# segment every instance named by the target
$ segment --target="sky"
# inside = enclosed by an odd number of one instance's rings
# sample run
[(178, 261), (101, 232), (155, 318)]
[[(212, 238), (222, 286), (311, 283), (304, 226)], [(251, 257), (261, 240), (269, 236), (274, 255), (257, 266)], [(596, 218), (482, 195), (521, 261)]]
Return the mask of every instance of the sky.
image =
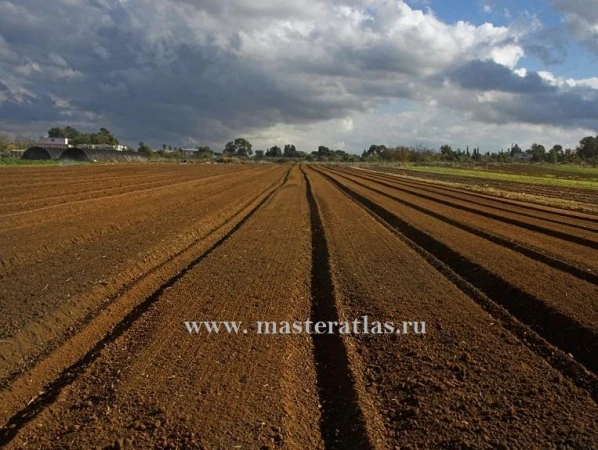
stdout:
[(482, 151), (498, 151), (516, 143), (525, 148), (536, 142), (549, 148), (556, 144), (573, 149), (584, 136), (598, 134), (598, 0), (284, 0), (0, 0), (0, 132), (36, 137), (45, 134), (50, 127), (70, 125), (87, 132), (106, 127), (124, 143), (135, 146), (142, 140), (157, 149), (163, 144), (187, 147), (209, 145), (218, 152), (228, 140), (245, 136), (257, 150), (290, 143), (309, 153), (321, 145), (358, 154), (373, 144), (461, 148), (479, 146)]

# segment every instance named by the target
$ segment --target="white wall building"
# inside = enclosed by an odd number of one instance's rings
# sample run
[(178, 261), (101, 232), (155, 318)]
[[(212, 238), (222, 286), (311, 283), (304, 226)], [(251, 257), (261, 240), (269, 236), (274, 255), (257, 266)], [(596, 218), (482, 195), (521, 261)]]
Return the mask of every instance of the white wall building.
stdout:
[(119, 145), (97, 144), (80, 144), (82, 145), (77, 145), (77, 147), (82, 149), (101, 150), (107, 150), (126, 151), (127, 147), (124, 145)]
[(40, 147), (53, 148), (69, 148), (69, 142), (68, 138), (40, 137), (38, 143)]

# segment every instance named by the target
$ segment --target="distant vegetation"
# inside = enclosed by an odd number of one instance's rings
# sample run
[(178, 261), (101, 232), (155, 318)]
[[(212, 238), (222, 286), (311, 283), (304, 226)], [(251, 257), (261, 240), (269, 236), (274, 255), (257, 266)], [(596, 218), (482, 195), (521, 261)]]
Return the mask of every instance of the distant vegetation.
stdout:
[(13, 150), (26, 149), (36, 144), (36, 141), (22, 136), (17, 136), (12, 140), (8, 135), (4, 133), (0, 133), (0, 153), (7, 153)]
[(598, 165), (598, 137), (589, 136), (582, 139), (577, 149), (565, 149), (560, 145), (555, 145), (548, 150), (542, 144), (533, 143), (529, 149), (523, 150), (516, 144), (506, 151), (494, 152), (482, 152), (479, 148), (454, 150), (450, 145), (442, 145), (438, 151), (423, 147), (408, 147), (402, 146), (390, 148), (383, 145), (372, 145), (368, 150), (364, 150), (360, 160), (374, 162), (378, 161), (383, 162), (420, 163), (441, 162), (475, 163), (492, 162), (510, 162), (515, 161), (546, 162), (555, 164), (564, 163), (587, 163), (593, 165)]
[(69, 143), (75, 146), (80, 145), (107, 145), (114, 146), (119, 144), (119, 140), (110, 133), (110, 131), (102, 127), (98, 133), (83, 133), (72, 127), (68, 126), (64, 128), (57, 128), (59, 127), (51, 128), (48, 132), (48, 136), (56, 138), (69, 138)]
[(409, 147), (405, 146), (389, 147), (385, 145), (372, 145), (359, 156), (342, 150), (335, 150), (325, 146), (319, 146), (317, 151), (309, 153), (299, 150), (292, 144), (288, 144), (283, 147), (274, 146), (264, 150), (252, 150), (252, 145), (245, 138), (239, 138), (226, 144), (222, 156), (248, 158), (255, 152), (254, 160), (272, 160), (282, 162), (292, 160), (339, 162), (374, 162), (405, 163), (429, 163), (442, 162), (465, 163), (511, 162), (515, 161), (544, 162), (555, 164), (565, 163), (570, 164), (582, 163), (594, 165), (598, 165), (598, 137), (589, 136), (582, 139), (578, 147), (574, 149), (565, 149), (560, 145), (554, 145), (548, 150), (543, 145), (534, 143), (529, 149), (523, 150), (516, 144), (506, 151), (494, 152), (482, 152), (479, 147), (454, 150), (450, 145), (444, 145), (437, 150), (421, 146), (417, 147)]
[[(495, 162), (542, 162), (556, 164), (586, 164), (598, 166), (598, 137), (588, 136), (580, 140), (578, 147), (565, 149), (557, 143), (549, 148), (537, 143), (524, 150), (516, 143), (508, 149), (497, 152), (483, 151), (478, 147), (461, 149), (454, 149), (448, 144), (442, 145), (438, 150), (422, 146), (400, 146), (372, 145), (358, 155), (320, 145), (316, 151), (309, 152), (298, 150), (294, 144), (286, 144), (281, 147), (275, 145), (269, 148), (254, 150), (252, 145), (247, 139), (240, 137), (228, 142), (220, 153), (207, 146), (197, 146), (192, 149), (164, 144), (158, 149), (153, 149), (142, 140), (136, 148), (126, 147), (130, 150), (145, 153), (149, 159), (195, 160), (199, 161), (215, 159), (220, 162), (231, 162), (248, 160), (277, 162), (298, 161), (339, 162), (367, 162), (424, 164), (437, 163), (461, 163), (474, 165)], [(71, 145), (118, 145), (119, 141), (108, 129), (102, 128), (96, 133), (84, 133), (71, 126), (51, 128), (48, 133), (49, 137), (66, 137)], [(7, 134), (0, 134), (0, 154), (8, 155), (11, 150), (27, 148), (36, 144), (33, 140), (21, 136), (11, 140)]]

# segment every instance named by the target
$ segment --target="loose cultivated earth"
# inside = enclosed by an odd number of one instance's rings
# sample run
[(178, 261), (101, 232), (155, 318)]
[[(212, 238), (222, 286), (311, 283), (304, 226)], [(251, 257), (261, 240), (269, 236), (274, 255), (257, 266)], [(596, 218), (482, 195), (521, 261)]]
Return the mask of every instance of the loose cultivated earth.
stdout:
[[(308, 449), (598, 449), (598, 216), (512, 200), (370, 170), (314, 165), (145, 165), (6, 168), (0, 171), (0, 448)], [(425, 334), (258, 335), (255, 322), (351, 321), (363, 317), (382, 322), (425, 321)], [(242, 321), (248, 333), (188, 333), (187, 321)]]

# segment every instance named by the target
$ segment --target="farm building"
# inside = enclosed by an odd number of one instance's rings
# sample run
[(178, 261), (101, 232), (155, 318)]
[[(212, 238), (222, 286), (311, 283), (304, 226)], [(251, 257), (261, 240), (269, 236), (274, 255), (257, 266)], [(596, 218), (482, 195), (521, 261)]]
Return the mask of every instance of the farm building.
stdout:
[(21, 159), (30, 160), (55, 160), (59, 159), (66, 148), (58, 148), (46, 147), (34, 146), (26, 150), (21, 157)]
[(82, 144), (77, 146), (77, 148), (91, 150), (109, 150), (126, 151), (127, 147), (124, 145), (119, 145), (97, 144)]
[(146, 157), (142, 154), (135, 152), (112, 150), (89, 149), (75, 148), (71, 148), (63, 151), (63, 152), (59, 159), (62, 160), (70, 160), (86, 162), (122, 162), (145, 161)]
[(529, 161), (532, 159), (533, 155), (529, 153), (519, 152), (515, 153), (511, 156), (512, 161), (513, 160), (520, 161)]
[(69, 139), (61, 137), (40, 137), (38, 141), (39, 145), (45, 148), (69, 148)]
[(21, 158), (24, 153), (27, 150), (23, 149), (14, 149), (10, 151), (10, 156), (17, 158)]

